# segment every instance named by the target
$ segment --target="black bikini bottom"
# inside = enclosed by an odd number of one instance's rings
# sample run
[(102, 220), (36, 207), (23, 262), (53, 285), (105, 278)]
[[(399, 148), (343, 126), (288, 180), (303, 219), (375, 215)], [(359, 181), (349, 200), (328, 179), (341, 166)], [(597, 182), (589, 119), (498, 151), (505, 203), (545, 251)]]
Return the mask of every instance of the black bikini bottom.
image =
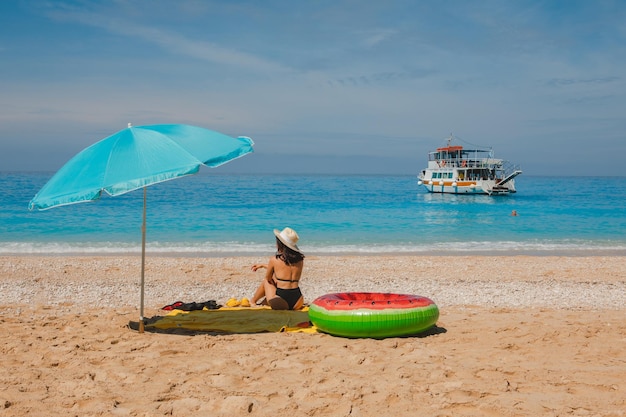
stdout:
[(291, 289), (286, 289), (276, 288), (276, 295), (279, 296), (286, 301), (289, 306), (289, 309), (293, 310), (294, 307), (302, 295), (301, 291), (299, 287)]

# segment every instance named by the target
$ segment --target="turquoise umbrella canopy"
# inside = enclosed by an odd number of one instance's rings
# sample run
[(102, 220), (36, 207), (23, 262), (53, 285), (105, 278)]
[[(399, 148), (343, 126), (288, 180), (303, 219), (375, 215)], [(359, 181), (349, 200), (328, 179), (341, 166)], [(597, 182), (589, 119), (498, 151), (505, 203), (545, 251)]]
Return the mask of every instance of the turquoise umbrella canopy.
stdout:
[(104, 191), (114, 197), (140, 188), (144, 190), (141, 273), (140, 316), (139, 327), (141, 333), (144, 329), (144, 304), (146, 217), (146, 186), (197, 173), (202, 165), (216, 167), (252, 152), (254, 143), (249, 137), (234, 138), (221, 133), (190, 125), (172, 124), (142, 126), (132, 127), (129, 123), (128, 127), (86, 148), (71, 159), (54, 174), (29, 203), (29, 209), (45, 210), (55, 207), (89, 201), (98, 200)]
[(112, 196), (117, 196), (153, 184), (183, 176), (197, 173), (201, 165), (216, 167), (253, 151), (253, 141), (246, 137), (234, 138), (221, 133), (190, 125), (170, 124), (132, 127), (130, 126), (94, 144), (80, 152), (64, 165), (42, 188), (29, 203), (29, 209), (45, 210), (53, 207), (100, 199), (103, 191)]

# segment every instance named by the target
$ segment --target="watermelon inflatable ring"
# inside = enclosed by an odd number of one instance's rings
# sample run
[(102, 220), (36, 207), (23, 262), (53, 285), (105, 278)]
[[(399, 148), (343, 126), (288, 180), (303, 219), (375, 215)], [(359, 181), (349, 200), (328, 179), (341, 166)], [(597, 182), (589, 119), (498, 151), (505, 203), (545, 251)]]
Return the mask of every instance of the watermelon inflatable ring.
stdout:
[(314, 300), (309, 307), (309, 320), (321, 331), (332, 335), (353, 338), (380, 338), (413, 335), (424, 331), (435, 325), (439, 316), (439, 310), (435, 303), (428, 298), (414, 295), (385, 293), (355, 292), (348, 292), (323, 295)]

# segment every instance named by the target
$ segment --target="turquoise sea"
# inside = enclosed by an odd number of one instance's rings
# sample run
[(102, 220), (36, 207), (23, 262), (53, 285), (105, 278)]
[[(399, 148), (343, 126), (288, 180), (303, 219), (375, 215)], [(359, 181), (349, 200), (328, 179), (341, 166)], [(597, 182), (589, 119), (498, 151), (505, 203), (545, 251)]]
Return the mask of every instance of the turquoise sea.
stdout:
[[(626, 255), (626, 177), (538, 177), (521, 175), (516, 181), (517, 193), (509, 196), (486, 196), (430, 194), (417, 185), (417, 176), (227, 175), (206, 169), (199, 174), (152, 186), (147, 189), (147, 254), (171, 254), (197, 256), (266, 255), (274, 250), (273, 229), (291, 226), (300, 234), (300, 248), (307, 254), (475, 254), (482, 255), (513, 254)], [(0, 173), (0, 255), (17, 254), (99, 254), (140, 253), (143, 194), (141, 189), (116, 198), (105, 196), (99, 201), (55, 208), (45, 211), (28, 211), (28, 202), (54, 173)], [(511, 216), (512, 210), (517, 210), (518, 216)]]

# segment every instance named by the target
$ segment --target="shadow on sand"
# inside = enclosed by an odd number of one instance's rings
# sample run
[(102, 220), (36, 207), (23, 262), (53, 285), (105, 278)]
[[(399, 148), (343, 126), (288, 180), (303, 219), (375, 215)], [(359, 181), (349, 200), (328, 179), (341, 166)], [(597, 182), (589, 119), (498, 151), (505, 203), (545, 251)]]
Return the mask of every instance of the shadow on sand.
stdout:
[[(164, 329), (151, 326), (152, 323), (154, 323), (163, 318), (163, 316), (152, 316), (154, 317), (144, 319), (144, 331), (149, 333), (179, 335), (187, 336), (204, 335), (215, 335), (238, 334), (251, 334), (249, 333), (221, 332), (215, 331), (186, 329), (181, 327)], [(413, 335), (401, 336), (397, 336), (403, 338), (422, 338), (447, 333), (447, 329), (436, 325), (422, 332)], [(139, 321), (129, 321), (128, 328), (135, 331), (139, 331)], [(312, 322), (308, 324), (312, 327)]]

